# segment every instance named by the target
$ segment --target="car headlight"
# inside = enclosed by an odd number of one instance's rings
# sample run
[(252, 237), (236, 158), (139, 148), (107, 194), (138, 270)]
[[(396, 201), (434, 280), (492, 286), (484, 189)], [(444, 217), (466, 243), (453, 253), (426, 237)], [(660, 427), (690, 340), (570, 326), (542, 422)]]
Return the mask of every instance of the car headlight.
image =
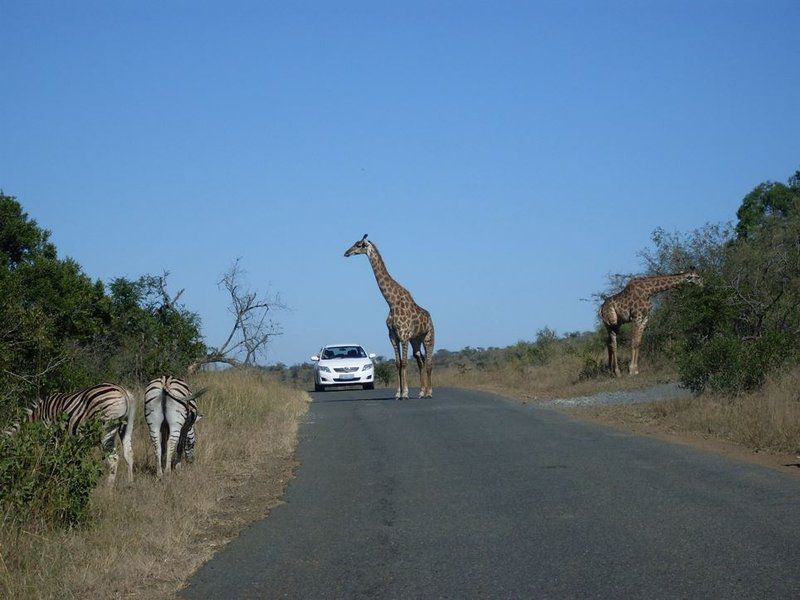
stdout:
[(367, 364), (362, 367), (362, 371), (372, 370), (373, 369), (373, 365), (374, 364), (371, 363)]
[(330, 368), (326, 366), (319, 366), (319, 370), (323, 372), (331, 372)]

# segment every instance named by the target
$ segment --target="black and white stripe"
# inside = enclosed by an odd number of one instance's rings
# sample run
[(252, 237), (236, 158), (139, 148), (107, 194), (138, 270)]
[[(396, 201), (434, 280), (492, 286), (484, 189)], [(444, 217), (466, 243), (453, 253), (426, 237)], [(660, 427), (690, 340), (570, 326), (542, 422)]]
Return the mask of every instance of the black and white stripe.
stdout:
[(146, 388), (144, 409), (156, 460), (157, 474), (161, 477), (165, 469), (168, 474), (185, 456), (187, 462), (193, 462), (196, 439), (194, 425), (201, 416), (197, 408), (196, 399), (204, 393), (205, 389), (193, 393), (190, 387), (184, 380), (171, 376), (163, 376), (150, 382)]
[[(116, 476), (118, 459), (115, 441), (117, 434), (122, 442), (123, 455), (128, 467), (128, 480), (133, 481), (133, 461), (132, 438), (135, 415), (135, 398), (127, 389), (114, 384), (104, 383), (71, 393), (56, 393), (35, 401), (26, 410), (26, 421), (56, 422), (63, 414), (68, 416), (68, 429), (74, 435), (80, 426), (95, 418), (100, 419), (105, 425), (101, 442), (103, 447), (108, 453), (107, 460), (109, 467), (108, 485), (113, 485)], [(13, 433), (19, 430), (21, 424), (15, 423), (7, 433)]]

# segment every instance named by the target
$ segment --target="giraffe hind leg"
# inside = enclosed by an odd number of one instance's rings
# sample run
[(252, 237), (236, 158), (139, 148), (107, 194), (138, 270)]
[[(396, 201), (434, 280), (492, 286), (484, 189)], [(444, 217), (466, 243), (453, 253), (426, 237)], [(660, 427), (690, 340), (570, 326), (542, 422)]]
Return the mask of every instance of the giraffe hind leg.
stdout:
[(432, 386), (432, 372), (433, 364), (434, 342), (434, 335), (433, 330), (430, 330), (423, 340), (423, 344), (425, 351), (425, 362), (427, 386), (425, 397), (431, 398), (433, 393)]
[(395, 396), (396, 399), (400, 399), (402, 392), (402, 375), (401, 364), (400, 343), (390, 327), (389, 336), (395, 356), (395, 363), (397, 371), (398, 381), (398, 385)]
[(420, 378), (420, 385), (419, 398), (425, 397), (427, 386), (425, 366), (425, 362), (426, 358), (421, 351), (422, 340), (413, 340), (411, 341), (414, 356), (418, 366)]
[(401, 387), (402, 391), (401, 396), (402, 399), (409, 399), (409, 393), (407, 375), (408, 353), (408, 343), (404, 341), (400, 341), (401, 359)]

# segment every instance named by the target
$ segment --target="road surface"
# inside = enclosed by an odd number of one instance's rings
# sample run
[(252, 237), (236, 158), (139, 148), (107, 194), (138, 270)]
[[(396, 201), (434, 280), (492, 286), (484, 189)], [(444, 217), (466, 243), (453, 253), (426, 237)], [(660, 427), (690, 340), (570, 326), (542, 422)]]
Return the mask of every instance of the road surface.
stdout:
[(688, 448), (572, 420), (556, 411), (523, 405), (488, 394), (439, 388), (432, 400), (395, 401), (385, 390), (313, 393), (314, 402), (301, 429), (298, 453), (301, 466), (286, 492), (286, 504), (276, 508), (268, 518), (248, 528), (195, 575), (181, 595), (190, 598), (800, 598), (800, 479)]

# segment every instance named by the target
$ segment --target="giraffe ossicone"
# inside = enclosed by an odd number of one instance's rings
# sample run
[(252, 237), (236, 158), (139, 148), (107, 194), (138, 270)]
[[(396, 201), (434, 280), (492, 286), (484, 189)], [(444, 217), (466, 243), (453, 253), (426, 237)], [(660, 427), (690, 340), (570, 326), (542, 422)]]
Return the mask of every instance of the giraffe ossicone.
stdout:
[(411, 293), (391, 277), (375, 244), (367, 240), (368, 235), (364, 234), (362, 238), (351, 246), (344, 254), (345, 257), (361, 254), (367, 255), (380, 290), (390, 308), (386, 322), (398, 372), (398, 387), (395, 398), (408, 398), (409, 394), (406, 368), (409, 342), (420, 373), (420, 397), (432, 397), (432, 360), (434, 348), (434, 327), (430, 313), (415, 303)]

